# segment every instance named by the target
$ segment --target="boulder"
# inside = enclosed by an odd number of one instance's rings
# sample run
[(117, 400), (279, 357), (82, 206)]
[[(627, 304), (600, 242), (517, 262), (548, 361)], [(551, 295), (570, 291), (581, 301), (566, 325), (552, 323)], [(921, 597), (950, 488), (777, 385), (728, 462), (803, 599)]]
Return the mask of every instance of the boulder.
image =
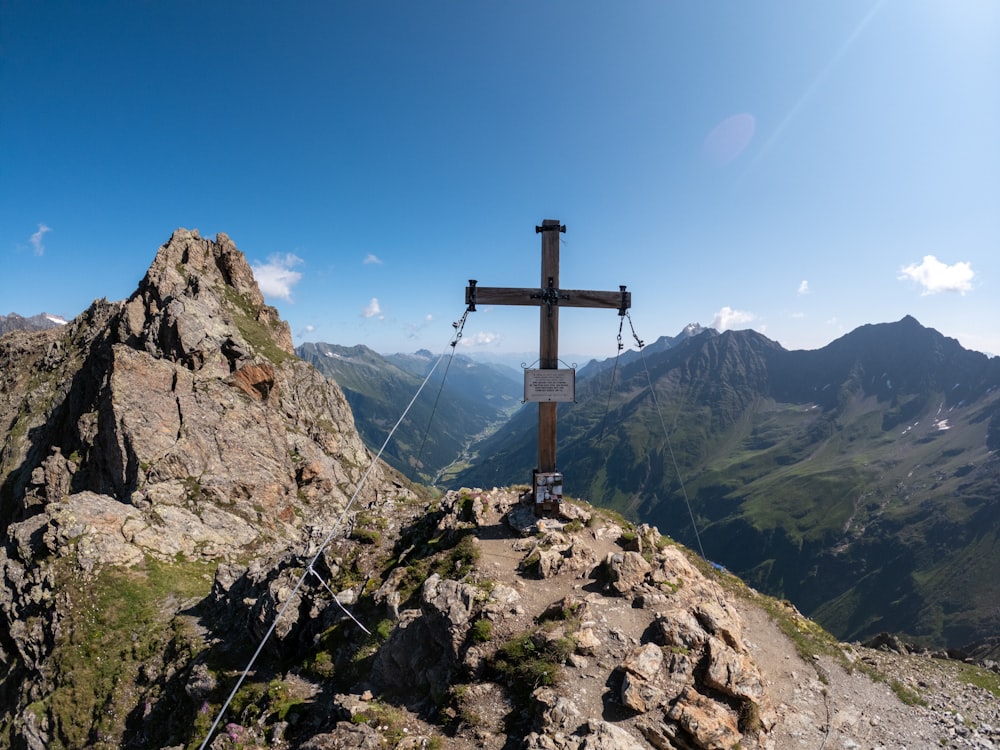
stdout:
[(604, 560), (603, 566), (608, 576), (608, 586), (610, 590), (619, 595), (629, 595), (643, 583), (652, 570), (650, 565), (640, 553), (632, 551), (626, 551), (622, 553), (609, 553)]
[(692, 688), (686, 688), (666, 713), (666, 717), (677, 726), (680, 735), (688, 744), (703, 750), (731, 750), (740, 744), (742, 737), (737, 725), (737, 718), (733, 712), (724, 705), (702, 695)]

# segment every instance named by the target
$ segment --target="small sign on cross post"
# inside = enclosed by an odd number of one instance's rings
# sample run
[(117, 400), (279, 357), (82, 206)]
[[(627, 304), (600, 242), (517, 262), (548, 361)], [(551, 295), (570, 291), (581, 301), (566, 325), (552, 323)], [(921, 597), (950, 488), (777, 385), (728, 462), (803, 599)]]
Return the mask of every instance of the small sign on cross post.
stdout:
[[(566, 227), (557, 220), (546, 220), (534, 230), (542, 235), (541, 284), (536, 288), (481, 287), (476, 280), (470, 280), (466, 292), (466, 303), (470, 311), (475, 311), (477, 304), (540, 306), (539, 366), (541, 370), (558, 370), (558, 319), (560, 307), (576, 307), (617, 309), (622, 317), (631, 306), (631, 294), (621, 285), (618, 291), (566, 290), (559, 288), (559, 264), (560, 234), (565, 233)], [(556, 434), (558, 398), (538, 399), (538, 466), (533, 470), (531, 484), (536, 516), (556, 514), (562, 499), (562, 476), (556, 467)]]

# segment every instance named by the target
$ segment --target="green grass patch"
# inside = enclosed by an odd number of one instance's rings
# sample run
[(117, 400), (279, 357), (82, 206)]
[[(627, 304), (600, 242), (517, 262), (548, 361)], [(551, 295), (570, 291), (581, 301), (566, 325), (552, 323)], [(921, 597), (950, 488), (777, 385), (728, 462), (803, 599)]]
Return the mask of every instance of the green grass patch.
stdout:
[(51, 658), (55, 687), (43, 703), (47, 704), (54, 723), (53, 748), (96, 747), (117, 747), (136, 696), (132, 692), (140, 667), (159, 658), (169, 641), (179, 634), (172, 621), (176, 605), (164, 606), (169, 598), (204, 598), (211, 588), (211, 565), (195, 562), (165, 563), (149, 559), (141, 569), (103, 569), (93, 579), (81, 580), (77, 571), (66, 566), (59, 573), (62, 589), (70, 599), (63, 616), (61, 637), (57, 639)]
[(957, 678), (966, 683), (986, 690), (999, 699), (1000, 699), (1000, 674), (975, 665), (964, 663), (957, 663), (958, 670)]
[(471, 625), (469, 636), (472, 642), (478, 644), (487, 642), (492, 639), (493, 631), (493, 626), (491, 621), (487, 619), (478, 619)]
[(576, 644), (571, 637), (552, 638), (542, 629), (523, 631), (501, 646), (494, 655), (490, 663), (492, 668), (507, 684), (512, 693), (523, 701), (527, 701), (532, 691), (538, 687), (555, 685), (561, 677), (561, 667), (573, 652)]
[(888, 683), (890, 687), (904, 705), (915, 706), (926, 706), (927, 702), (915, 691), (896, 679), (889, 679)]
[(241, 294), (231, 287), (226, 286), (223, 291), (225, 300), (240, 333), (256, 354), (264, 357), (276, 365), (295, 357), (279, 347), (275, 342), (275, 331), (269, 326), (257, 319), (258, 311), (245, 295)]
[(371, 702), (365, 710), (355, 714), (351, 718), (352, 723), (359, 724), (367, 724), (381, 733), (387, 747), (395, 747), (406, 735), (406, 715), (402, 710), (379, 700)]

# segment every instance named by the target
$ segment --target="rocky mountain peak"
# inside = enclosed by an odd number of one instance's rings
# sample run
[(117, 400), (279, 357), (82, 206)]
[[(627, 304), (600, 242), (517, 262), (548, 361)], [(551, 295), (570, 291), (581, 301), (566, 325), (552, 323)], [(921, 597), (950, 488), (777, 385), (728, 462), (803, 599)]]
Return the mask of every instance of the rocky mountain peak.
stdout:
[(189, 369), (229, 375), (253, 359), (279, 360), (294, 353), (290, 329), (274, 308), (266, 305), (247, 260), (226, 234), (218, 233), (215, 241), (202, 239), (196, 230), (178, 229), (160, 249), (139, 287), (125, 304), (119, 335), (125, 343), (159, 357), (182, 363)]
[[(72, 665), (74, 643), (90, 626), (81, 616), (97, 596), (116, 596), (121, 584), (138, 597), (128, 580), (152, 588), (154, 571), (182, 563), (200, 569), (306, 543), (318, 528), (329, 528), (354, 496), (359, 502), (409, 496), (400, 479), (373, 461), (355, 429), (353, 416), (340, 387), (294, 356), (289, 327), (264, 301), (243, 253), (222, 233), (213, 242), (181, 228), (160, 249), (138, 289), (123, 303), (99, 300), (67, 326), (38, 332), (16, 331), (0, 339), (0, 423), (9, 426), (0, 449), (0, 720), (5, 734), (0, 745), (93, 747), (93, 738), (70, 727), (76, 719), (51, 707), (72, 697), (80, 670)], [(17, 708), (55, 694), (38, 726)], [(170, 617), (184, 606), (176, 591), (154, 605)], [(102, 605), (96, 617), (110, 616)], [(133, 606), (119, 601), (110, 608)]]

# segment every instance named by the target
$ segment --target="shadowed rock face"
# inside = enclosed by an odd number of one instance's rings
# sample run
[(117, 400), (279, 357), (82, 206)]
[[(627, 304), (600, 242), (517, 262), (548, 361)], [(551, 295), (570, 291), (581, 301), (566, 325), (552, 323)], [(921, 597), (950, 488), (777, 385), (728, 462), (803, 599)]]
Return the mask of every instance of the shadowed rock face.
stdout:
[[(246, 259), (224, 233), (209, 241), (180, 228), (159, 251), (135, 293), (123, 303), (99, 300), (67, 326), (37, 333), (16, 332), (0, 339), (0, 422), (5, 428), (0, 461), (0, 572), (4, 584), (0, 598), (0, 682), (4, 706), (24, 705), (53, 689), (51, 673), (43, 677), (42, 663), (58, 642), (62, 584), (53, 569), (57, 560), (90, 574), (108, 566), (140, 566), (148, 559), (214, 561), (245, 558), (251, 550), (282, 549), (303, 539), (302, 532), (338, 516), (372, 459), (356, 433), (353, 416), (339, 387), (294, 356), (289, 326), (264, 301)], [(360, 499), (370, 499), (381, 489), (396, 493), (382, 468), (376, 466)], [(32, 612), (37, 615), (30, 628), (24, 622)]]

